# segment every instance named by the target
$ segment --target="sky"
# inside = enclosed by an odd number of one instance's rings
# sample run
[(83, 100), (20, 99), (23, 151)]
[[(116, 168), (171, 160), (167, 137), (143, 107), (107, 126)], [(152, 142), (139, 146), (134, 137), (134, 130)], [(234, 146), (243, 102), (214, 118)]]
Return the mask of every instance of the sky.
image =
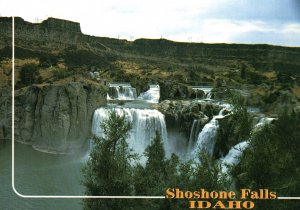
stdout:
[(53, 17), (63, 19), (80, 22), (82, 32), (89, 35), (134, 40), (140, 38), (163, 38), (176, 41), (191, 42), (222, 43), (240, 43), (255, 44), (260, 43), (287, 46), (300, 46), (300, 0), (87, 0), (83, 1), (67, 0), (0, 0), (0, 16), (19, 16), (30, 22), (41, 22), (49, 17)]

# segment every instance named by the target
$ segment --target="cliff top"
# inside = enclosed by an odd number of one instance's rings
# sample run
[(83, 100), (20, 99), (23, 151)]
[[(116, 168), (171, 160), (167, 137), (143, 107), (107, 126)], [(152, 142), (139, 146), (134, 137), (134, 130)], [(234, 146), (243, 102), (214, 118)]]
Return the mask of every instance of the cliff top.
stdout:
[[(26, 26), (30, 26), (34, 27), (35, 26), (39, 26), (44, 27), (49, 29), (66, 30), (74, 32), (81, 33), (81, 30), (80, 23), (67, 20), (60, 19), (56, 18), (49, 17), (49, 18), (45, 20), (40, 23), (32, 23), (24, 20), (23, 18), (19, 17), (15, 17), (15, 26), (18, 27)], [(0, 25), (5, 24), (11, 24), (12, 22), (12, 17), (0, 17)]]
[[(264, 49), (281, 48), (300, 49), (300, 47), (293, 47), (281, 46), (266, 44), (253, 44), (231, 43), (194, 43), (182, 42), (174, 41), (166, 39), (158, 39), (140, 38), (133, 41), (129, 41), (125, 39), (120, 40), (120, 39), (111, 38), (105, 37), (97, 37), (90, 35), (84, 35), (93, 39), (94, 38), (101, 40), (102, 43), (105, 43), (110, 45), (115, 44), (122, 45), (131, 43), (135, 45), (145, 45), (154, 46), (158, 45), (162, 46), (169, 46), (186, 47), (186, 46), (195, 48), (199, 47), (222, 48), (230, 47), (233, 48), (241, 48)], [(52, 30), (62, 31), (63, 30), (70, 33), (75, 33), (80, 34), (84, 36), (83, 32), (82, 34), (80, 23), (72, 21), (50, 17), (40, 23), (32, 23), (27, 21), (20, 17), (15, 17), (15, 24), (16, 28), (22, 28), (22, 26), (40, 27)], [(0, 17), (0, 25), (11, 25), (12, 17)]]

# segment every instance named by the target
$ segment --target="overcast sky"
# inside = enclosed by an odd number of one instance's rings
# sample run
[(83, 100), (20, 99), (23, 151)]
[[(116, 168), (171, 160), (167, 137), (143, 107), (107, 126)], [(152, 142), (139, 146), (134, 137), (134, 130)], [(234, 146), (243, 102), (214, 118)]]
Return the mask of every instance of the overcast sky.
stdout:
[(139, 38), (164, 38), (177, 41), (194, 42), (223, 43), (263, 43), (288, 46), (300, 46), (300, 0), (87, 0), (83, 1), (67, 0), (49, 0), (45, 1), (39, 0), (0, 0), (0, 16), (19, 16), (28, 21), (35, 22), (37, 17), (40, 21), (50, 17), (54, 17), (79, 22), (83, 33), (98, 36), (104, 36), (131, 40)]

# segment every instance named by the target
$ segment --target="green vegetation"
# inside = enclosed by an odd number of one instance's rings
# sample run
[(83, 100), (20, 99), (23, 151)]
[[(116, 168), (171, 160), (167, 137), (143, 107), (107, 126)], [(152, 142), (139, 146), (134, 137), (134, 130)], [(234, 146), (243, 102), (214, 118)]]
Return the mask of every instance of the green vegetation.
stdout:
[(20, 79), (22, 84), (26, 84), (27, 85), (37, 83), (41, 80), (39, 72), (38, 67), (36, 64), (31, 63), (23, 65), (20, 71)]
[[(155, 137), (151, 143), (147, 148), (145, 152), (147, 159), (145, 166), (138, 164), (135, 169), (134, 176), (134, 182), (135, 194), (138, 195), (159, 196), (163, 196), (167, 187), (175, 187), (175, 183), (171, 183), (175, 177), (176, 173), (176, 167), (179, 162), (178, 157), (174, 155), (172, 155), (171, 159), (166, 159), (165, 154), (163, 143), (161, 139), (160, 134), (157, 132)], [(137, 202), (139, 208), (144, 209), (162, 209), (166, 203), (166, 201), (149, 199), (144, 199)]]
[[(120, 116), (112, 111), (108, 120), (101, 125), (105, 138), (95, 139), (95, 146), (87, 165), (84, 170), (85, 176), (86, 195), (141, 195), (164, 196), (167, 188), (177, 188), (192, 191), (204, 188), (209, 191), (248, 189), (254, 190), (265, 189), (276, 192), (278, 196), (298, 196), (300, 192), (300, 157), (299, 153), (300, 143), (300, 134), (299, 130), (300, 118), (300, 113), (283, 114), (272, 124), (264, 126), (251, 132), (252, 119), (243, 105), (244, 101), (241, 97), (236, 96), (231, 99), (234, 106), (228, 126), (227, 144), (225, 145), (228, 149), (242, 140), (250, 139), (249, 145), (240, 158), (240, 163), (229, 167), (229, 174), (223, 174), (220, 163), (216, 157), (211, 157), (207, 154), (202, 152), (193, 160), (185, 161), (180, 161), (174, 153), (170, 158), (166, 158), (164, 147), (160, 134), (157, 132), (155, 137), (145, 151), (146, 164), (133, 163), (137, 158), (128, 148), (126, 140), (131, 127), (126, 121), (124, 115)], [(151, 209), (168, 209), (179, 210), (187, 207), (187, 200), (152, 199), (126, 200), (88, 199), (83, 201), (85, 209)], [(296, 209), (296, 204), (292, 202), (257, 200), (255, 209), (263, 210), (272, 209)]]
[[(172, 188), (179, 187), (184, 190), (198, 190), (200, 186), (208, 190), (224, 190), (229, 189), (231, 181), (226, 175), (222, 173), (220, 163), (210, 157), (206, 153), (201, 153), (196, 159), (185, 162), (180, 162), (177, 156), (173, 154), (167, 160), (160, 134), (157, 132), (155, 137), (149, 146), (145, 149), (146, 164), (142, 165), (138, 163), (135, 166), (131, 161), (136, 160), (136, 155), (131, 153), (126, 142), (131, 127), (130, 123), (126, 122), (124, 115), (120, 116), (115, 112), (111, 112), (108, 119), (101, 126), (104, 134), (104, 138), (94, 138), (95, 146), (86, 165), (83, 170), (84, 174), (84, 178), (83, 183), (86, 188), (86, 195), (151, 195), (164, 196), (167, 188)], [(187, 204), (186, 200), (146, 199), (133, 200), (127, 199), (84, 199), (84, 209), (158, 209), (178, 209), (186, 208)]]
[[(132, 184), (132, 175), (133, 169), (130, 163), (134, 159), (134, 155), (129, 151), (126, 139), (128, 136), (131, 129), (131, 124), (125, 121), (125, 115), (120, 116), (115, 112), (111, 112), (108, 120), (104, 122), (101, 126), (103, 130), (104, 136), (103, 138), (94, 137), (94, 142), (95, 146), (90, 155), (90, 158), (83, 170), (84, 176), (83, 184), (86, 188), (86, 195), (132, 195), (133, 191)], [(114, 199), (84, 199), (84, 209), (127, 209), (129, 200), (125, 199), (118, 200)]]
[[(284, 113), (273, 124), (265, 126), (254, 133), (251, 139), (249, 147), (244, 151), (244, 155), (240, 158), (240, 163), (232, 169), (232, 175), (236, 181), (236, 189), (249, 188), (254, 190), (263, 189), (269, 189), (277, 192), (277, 196), (299, 196), (300, 192), (300, 157), (299, 153), (300, 143), (300, 132), (299, 128), (300, 122), (300, 114), (293, 113), (289, 114)], [(261, 209), (265, 210), (270, 209), (296, 209), (295, 202), (279, 202), (261, 201), (257, 203), (257, 209)]]
[(53, 55), (54, 56), (40, 55), (39, 60), (40, 66), (43, 67), (57, 66), (58, 62), (58, 57)]
[(253, 119), (251, 115), (247, 112), (247, 108), (244, 105), (244, 98), (240, 94), (236, 94), (232, 92), (228, 95), (230, 95), (230, 102), (233, 106), (232, 113), (219, 121), (220, 127), (218, 131), (216, 144), (214, 152), (214, 156), (219, 159), (223, 155), (228, 153), (229, 149), (240, 142), (244, 141), (249, 139), (253, 128)]

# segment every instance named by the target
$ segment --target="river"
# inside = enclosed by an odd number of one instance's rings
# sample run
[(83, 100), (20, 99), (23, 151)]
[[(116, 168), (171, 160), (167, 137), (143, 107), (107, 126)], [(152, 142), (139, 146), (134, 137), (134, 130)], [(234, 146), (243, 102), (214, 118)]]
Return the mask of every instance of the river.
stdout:
[[(82, 176), (81, 170), (87, 158), (88, 149), (87, 148), (70, 155), (55, 155), (39, 152), (34, 150), (29, 146), (16, 143), (15, 146), (15, 186), (18, 192), (25, 195), (84, 195), (84, 186), (81, 184)], [(11, 186), (11, 166), (12, 160), (11, 153), (12, 146), (10, 141), (5, 144), (0, 144), (0, 178), (1, 182), (0, 193), (0, 210), (18, 210), (22, 209), (31, 210), (39, 209), (50, 210), (56, 209), (71, 210), (82, 209), (81, 199), (58, 199), (46, 198), (42, 199), (38, 198), (22, 198), (15, 194)]]

